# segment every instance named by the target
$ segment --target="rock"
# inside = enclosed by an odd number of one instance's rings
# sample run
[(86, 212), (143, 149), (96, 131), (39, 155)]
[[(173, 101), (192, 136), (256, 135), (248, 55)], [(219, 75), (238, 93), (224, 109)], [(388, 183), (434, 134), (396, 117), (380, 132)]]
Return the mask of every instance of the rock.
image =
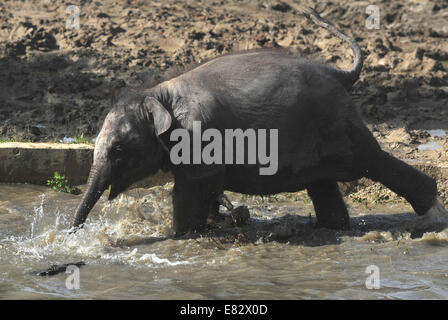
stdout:
[(429, 85), (435, 87), (448, 86), (448, 81), (442, 78), (438, 77), (431, 77), (431, 79), (429, 81)]
[(110, 32), (112, 35), (113, 36), (117, 35), (117, 34), (126, 32), (127, 31), (119, 26), (117, 27), (110, 27)]
[(288, 34), (286, 37), (279, 40), (277, 40), (277, 42), (280, 46), (284, 47), (288, 47), (292, 44), (294, 39), (293, 36), (292, 36)]
[(48, 51), (55, 50), (59, 49), (56, 39), (52, 34), (48, 33), (45, 29), (41, 28), (32, 34), (29, 43), (32, 48), (37, 49), (43, 51)]
[(417, 59), (422, 60), (424, 53), (425, 55), (425, 51), (424, 49), (419, 47), (420, 48), (417, 48), (414, 52), (415, 56)]
[(434, 4), (433, 8), (432, 9), (433, 12), (437, 12), (441, 9), (439, 5), (438, 4)]
[(263, 46), (271, 40), (263, 35), (258, 35), (260, 36), (255, 37), (255, 39), (254, 39), (257, 43), (259, 46)]
[[(6, 46), (7, 50), (10, 55), (22, 55), (26, 53), (26, 48), (29, 48), (42, 51), (48, 51), (55, 50), (59, 49), (56, 38), (53, 36), (52, 32), (47, 31), (42, 27), (39, 28), (35, 25), (29, 22), (21, 22), (11, 35), (16, 41), (8, 43)], [(56, 29), (52, 30), (56, 32)]]
[(415, 50), (414, 52), (408, 53), (404, 55), (403, 60), (397, 67), (396, 70), (399, 71), (411, 71), (421, 66), (422, 61), (416, 57), (417, 52)]
[(277, 11), (286, 12), (292, 9), (290, 5), (284, 2), (281, 2), (271, 6), (271, 9)]
[(372, 67), (372, 70), (379, 72), (387, 72), (391, 69), (386, 65), (376, 65)]
[(90, 47), (93, 41), (92, 37), (82, 37), (78, 39), (74, 43), (76, 47), (82, 47), (86, 48)]
[(406, 100), (406, 94), (402, 90), (398, 90), (396, 91), (395, 91), (387, 93), (387, 101), (396, 102), (402, 102)]
[(5, 48), (6, 50), (6, 54), (9, 56), (17, 56), (26, 54), (26, 47), (23, 42), (24, 41), (21, 41), (17, 42), (7, 43)]
[(397, 15), (396, 11), (395, 13), (391, 14), (392, 13), (387, 13), (385, 17), (386, 22), (389, 24), (393, 23), (394, 22)]
[(108, 14), (101, 12), (99, 13), (98, 13), (97, 17), (100, 18), (110, 18), (110, 16)]
[(188, 35), (189, 39), (195, 40), (199, 40), (199, 41), (203, 39), (206, 34), (203, 32), (199, 32), (194, 30)]
[(429, 31), (429, 35), (430, 37), (443, 38), (447, 38), (448, 36), (448, 27), (445, 26), (444, 28), (436, 29), (430, 28)]
[(446, 69), (443, 64), (439, 61), (434, 61), (432, 68), (429, 70), (435, 72), (439, 71), (446, 72)]
[(439, 49), (431, 51), (426, 51), (424, 55), (434, 60), (443, 61), (444, 61), (448, 60), (448, 52), (445, 52)]
[(405, 128), (399, 128), (389, 131), (389, 134), (387, 135), (385, 140), (390, 143), (397, 142), (406, 143), (404, 144), (409, 144), (411, 141), (412, 140), (410, 135)]

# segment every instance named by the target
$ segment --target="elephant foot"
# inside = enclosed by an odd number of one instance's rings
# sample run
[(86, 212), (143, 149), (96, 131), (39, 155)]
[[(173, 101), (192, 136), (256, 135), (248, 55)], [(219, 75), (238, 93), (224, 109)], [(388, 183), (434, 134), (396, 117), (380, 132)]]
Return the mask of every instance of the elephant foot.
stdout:
[(445, 208), (440, 198), (437, 198), (432, 207), (423, 215), (418, 217), (413, 221), (407, 224), (406, 227), (407, 230), (411, 231), (412, 235), (421, 236), (425, 232), (439, 232), (443, 230), (448, 227), (448, 212)]
[(242, 226), (246, 224), (250, 217), (249, 211), (247, 207), (246, 206), (242, 206), (235, 208), (234, 207), (230, 200), (223, 194), (222, 194), (218, 196), (217, 201), (220, 205), (224, 206), (230, 213), (233, 223), (237, 226)]
[[(235, 208), (229, 199), (223, 193), (216, 198), (215, 204), (212, 208), (210, 214), (208, 218), (208, 222), (214, 224), (218, 224), (224, 221), (227, 223), (225, 224), (235, 225), (239, 227), (246, 224), (250, 217), (249, 211), (246, 206), (242, 206)], [(230, 215), (221, 213), (219, 211), (219, 205), (224, 206), (228, 211)]]
[(230, 214), (235, 225), (239, 227), (242, 226), (246, 225), (250, 217), (249, 209), (245, 206), (241, 206), (234, 209), (230, 212)]

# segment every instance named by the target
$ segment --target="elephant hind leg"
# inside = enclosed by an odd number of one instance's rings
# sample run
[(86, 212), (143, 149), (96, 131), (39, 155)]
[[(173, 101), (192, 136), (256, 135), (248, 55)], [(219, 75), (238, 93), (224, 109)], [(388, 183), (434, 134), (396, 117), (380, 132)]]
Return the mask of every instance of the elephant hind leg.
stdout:
[(437, 196), (437, 185), (435, 180), (427, 175), (402, 161), (395, 158), (383, 151), (375, 160), (366, 174), (367, 177), (380, 182), (390, 189), (406, 199), (411, 205), (419, 217), (415, 222), (410, 223), (407, 227), (417, 233), (429, 231), (438, 231), (442, 230), (448, 226), (448, 213), (444, 207), (442, 202)]
[(307, 187), (307, 191), (313, 203), (317, 219), (317, 227), (323, 227), (331, 229), (341, 229), (346, 230), (350, 228), (349, 217), (348, 212), (341, 193), (337, 184), (337, 182), (327, 180), (313, 183)]
[(353, 150), (355, 157), (355, 163), (359, 164), (357, 169), (361, 175), (381, 183), (399, 195), (405, 198), (412, 206), (415, 212), (419, 215), (424, 215), (435, 203), (437, 196), (437, 185), (435, 180), (417, 169), (383, 151), (371, 132), (365, 127), (357, 127), (353, 126), (351, 134), (352, 141), (354, 146)]
[(403, 197), (410, 203), (414, 210), (419, 215), (424, 215), (435, 203), (437, 196), (437, 183), (434, 179), (415, 168), (383, 151), (379, 151), (370, 158), (368, 164), (365, 174), (366, 177), (381, 183), (399, 195)]

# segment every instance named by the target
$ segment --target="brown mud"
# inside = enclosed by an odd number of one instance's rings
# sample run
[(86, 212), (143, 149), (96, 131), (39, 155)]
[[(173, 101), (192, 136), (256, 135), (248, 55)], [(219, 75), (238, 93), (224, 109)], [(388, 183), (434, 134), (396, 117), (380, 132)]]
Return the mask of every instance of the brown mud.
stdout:
[[(182, 67), (230, 52), (256, 48), (287, 47), (301, 55), (347, 69), (353, 60), (350, 48), (321, 28), (315, 26), (296, 11), (291, 1), (247, 0), (212, 1), (173, 0), (155, 1), (76, 1), (72, 2), (51, 0), (27, 1), (1, 1), (0, 10), (0, 140), (53, 141), (82, 134), (92, 139), (98, 132), (103, 119), (110, 108), (111, 93), (119, 88), (138, 85), (173, 68)], [(322, 16), (356, 39), (365, 54), (363, 71), (351, 94), (370, 129), (385, 149), (402, 159), (439, 166), (448, 164), (448, 72), (448, 3), (442, 0), (420, 1), (379, 1), (375, 3), (380, 9), (380, 28), (370, 30), (365, 26), (367, 1), (344, 1), (321, 1), (316, 6), (310, 0), (301, 2), (315, 7)], [(80, 8), (80, 29), (66, 29), (66, 7), (72, 3)], [(362, 189), (368, 192), (361, 197), (385, 200), (395, 197), (376, 185)], [(446, 202), (448, 186), (445, 178), (438, 178), (443, 198)], [(436, 146), (436, 150), (418, 150), (428, 142)], [(432, 136), (428, 130), (441, 129), (445, 136)], [(363, 202), (354, 194), (355, 201)]]

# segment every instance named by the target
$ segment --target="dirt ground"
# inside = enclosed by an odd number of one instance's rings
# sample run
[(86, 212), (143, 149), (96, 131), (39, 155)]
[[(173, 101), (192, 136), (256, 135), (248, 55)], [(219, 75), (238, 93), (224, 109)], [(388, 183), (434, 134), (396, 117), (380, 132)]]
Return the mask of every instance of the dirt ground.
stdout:
[[(350, 66), (353, 57), (350, 48), (321, 28), (315, 26), (295, 11), (292, 0), (278, 1), (263, 0), (193, 1), (189, 0), (77, 1), (53, 0), (31, 1), (13, 1), (3, 0), (0, 4), (0, 140), (53, 141), (82, 134), (90, 138), (95, 137), (110, 106), (111, 92), (122, 87), (137, 85), (172, 68), (200, 62), (224, 53), (254, 48), (275, 47), (288, 47), (302, 55), (344, 68)], [(406, 160), (448, 168), (448, 72), (448, 4), (447, 0), (344, 1), (299, 1), (317, 8), (321, 15), (358, 41), (365, 55), (364, 68), (351, 93), (369, 127), (385, 149)], [(380, 29), (368, 29), (365, 24), (367, 18), (366, 9), (372, 3), (380, 8)], [(65, 26), (69, 15), (66, 9), (72, 3), (80, 8), (80, 29), (70, 29)], [(446, 179), (439, 178), (439, 183), (446, 199), (448, 190)], [(437, 150), (420, 150), (425, 143), (431, 143)]]

